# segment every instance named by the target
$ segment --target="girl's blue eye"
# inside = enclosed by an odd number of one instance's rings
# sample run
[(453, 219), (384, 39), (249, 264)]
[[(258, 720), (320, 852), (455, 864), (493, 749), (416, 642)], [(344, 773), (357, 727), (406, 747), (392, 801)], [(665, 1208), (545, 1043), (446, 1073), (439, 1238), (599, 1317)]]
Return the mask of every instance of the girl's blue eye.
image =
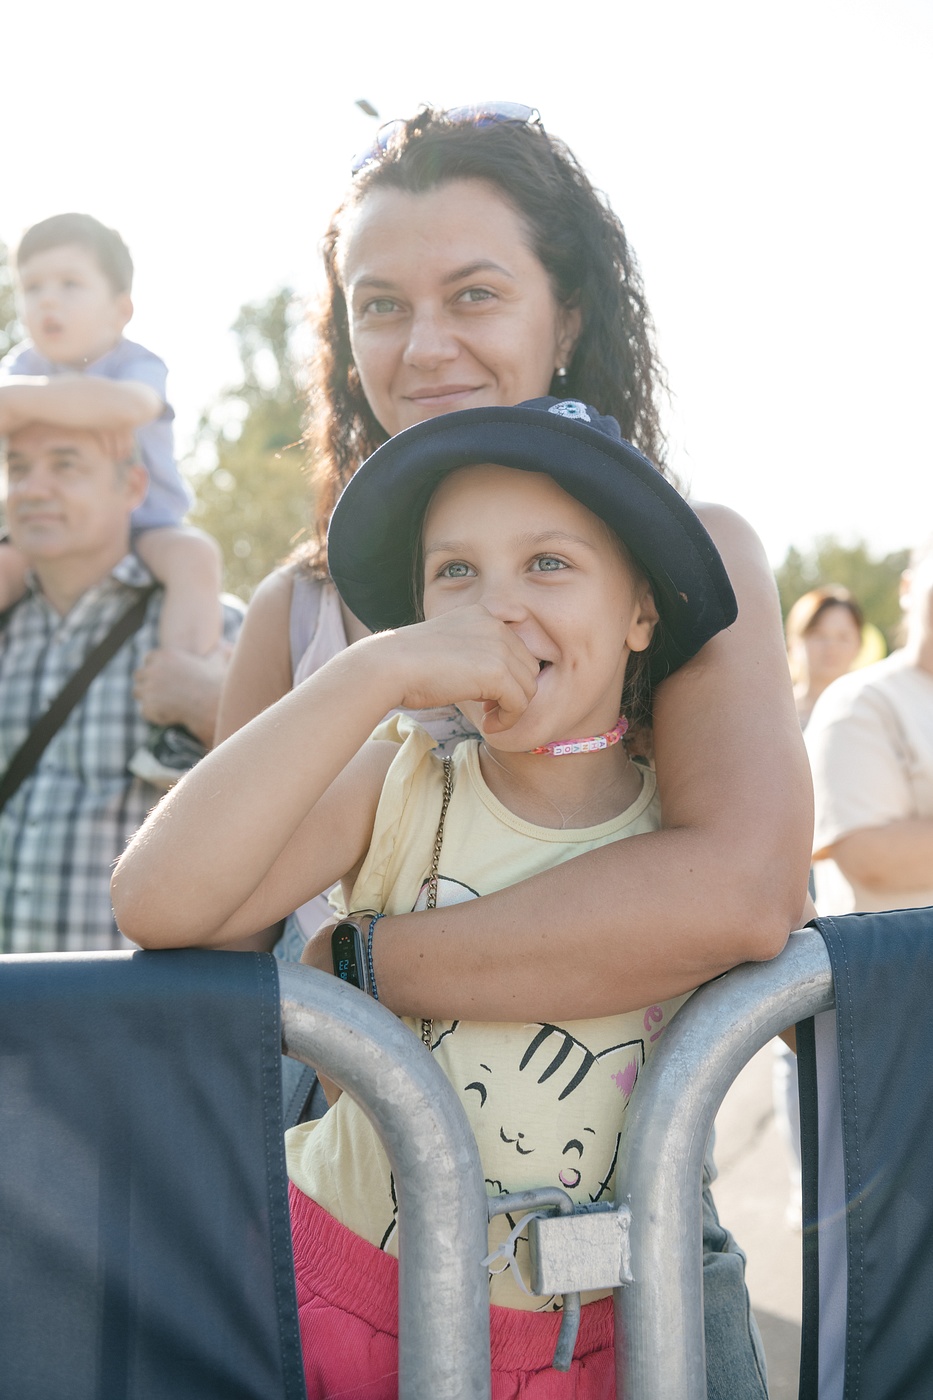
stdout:
[(447, 578), (456, 579), (464, 578), (470, 576), (471, 571), (470, 566), (461, 561), (453, 561), (442, 567), (439, 576)]
[(534, 566), (538, 571), (547, 572), (556, 571), (564, 569), (566, 565), (564, 561), (554, 556), (540, 556), (534, 562)]

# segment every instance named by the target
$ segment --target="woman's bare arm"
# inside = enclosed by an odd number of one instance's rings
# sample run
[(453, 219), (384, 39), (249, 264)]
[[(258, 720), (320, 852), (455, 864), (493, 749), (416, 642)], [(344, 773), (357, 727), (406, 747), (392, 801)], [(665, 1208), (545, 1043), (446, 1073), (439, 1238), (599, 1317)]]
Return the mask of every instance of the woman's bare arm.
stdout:
[[(481, 900), (379, 922), (374, 956), (381, 998), (399, 1014), (488, 1019), (587, 1017), (634, 1009), (692, 988), (742, 961), (772, 958), (803, 919), (812, 833), (812, 796), (808, 767), (793, 703), (774, 581), (760, 542), (744, 520), (722, 507), (707, 507), (699, 511), (726, 562), (739, 603), (738, 621), (659, 688), (655, 702), (655, 746), (664, 828), (656, 833), (629, 838), (585, 855)], [(311, 946), (316, 965), (327, 966), (323, 939)]]
[(218, 744), (287, 693), (292, 688), (292, 671), (290, 641), (290, 613), (295, 574), (290, 569), (279, 569), (264, 579), (251, 600), (230, 661), (220, 698), (214, 740)]
[(110, 888), (120, 930), (141, 946), (232, 946), (276, 922), (311, 897), (332, 886), (366, 853), (373, 816), (394, 745), (365, 743), (386, 709), (373, 673), (379, 668), (358, 651), (349, 650), (210, 752), (153, 811), (117, 863)]

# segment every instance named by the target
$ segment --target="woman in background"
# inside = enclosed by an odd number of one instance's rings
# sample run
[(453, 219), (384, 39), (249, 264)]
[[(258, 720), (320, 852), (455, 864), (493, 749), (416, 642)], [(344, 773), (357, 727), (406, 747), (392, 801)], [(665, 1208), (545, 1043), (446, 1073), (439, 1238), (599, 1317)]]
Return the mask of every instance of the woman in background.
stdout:
[(835, 583), (809, 591), (798, 599), (788, 612), (785, 627), (788, 657), (794, 689), (794, 696), (801, 729), (805, 729), (816, 701), (829, 684), (848, 672), (854, 665), (861, 649), (864, 620), (862, 610), (848, 589)]

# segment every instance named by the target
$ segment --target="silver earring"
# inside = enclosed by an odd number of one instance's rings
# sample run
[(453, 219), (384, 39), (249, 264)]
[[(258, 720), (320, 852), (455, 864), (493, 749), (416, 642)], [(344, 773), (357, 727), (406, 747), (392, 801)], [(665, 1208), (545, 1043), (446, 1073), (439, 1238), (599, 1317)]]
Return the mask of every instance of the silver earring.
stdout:
[(554, 373), (554, 377), (557, 383), (557, 387), (560, 392), (564, 392), (567, 386), (568, 374), (566, 366), (559, 366)]

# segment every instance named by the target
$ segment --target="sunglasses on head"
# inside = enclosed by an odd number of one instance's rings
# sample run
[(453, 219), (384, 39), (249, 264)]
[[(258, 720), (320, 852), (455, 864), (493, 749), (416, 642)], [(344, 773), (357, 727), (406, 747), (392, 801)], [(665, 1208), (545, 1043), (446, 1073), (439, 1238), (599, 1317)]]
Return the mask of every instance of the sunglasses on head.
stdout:
[[(443, 120), (452, 125), (460, 124), (481, 127), (503, 124), (510, 125), (542, 125), (538, 109), (523, 104), (506, 102), (487, 102), (452, 108), (442, 113)], [(406, 127), (405, 119), (394, 119), (384, 124), (379, 128), (372, 144), (354, 159), (351, 172), (354, 176), (369, 164), (383, 157), (394, 135)]]

